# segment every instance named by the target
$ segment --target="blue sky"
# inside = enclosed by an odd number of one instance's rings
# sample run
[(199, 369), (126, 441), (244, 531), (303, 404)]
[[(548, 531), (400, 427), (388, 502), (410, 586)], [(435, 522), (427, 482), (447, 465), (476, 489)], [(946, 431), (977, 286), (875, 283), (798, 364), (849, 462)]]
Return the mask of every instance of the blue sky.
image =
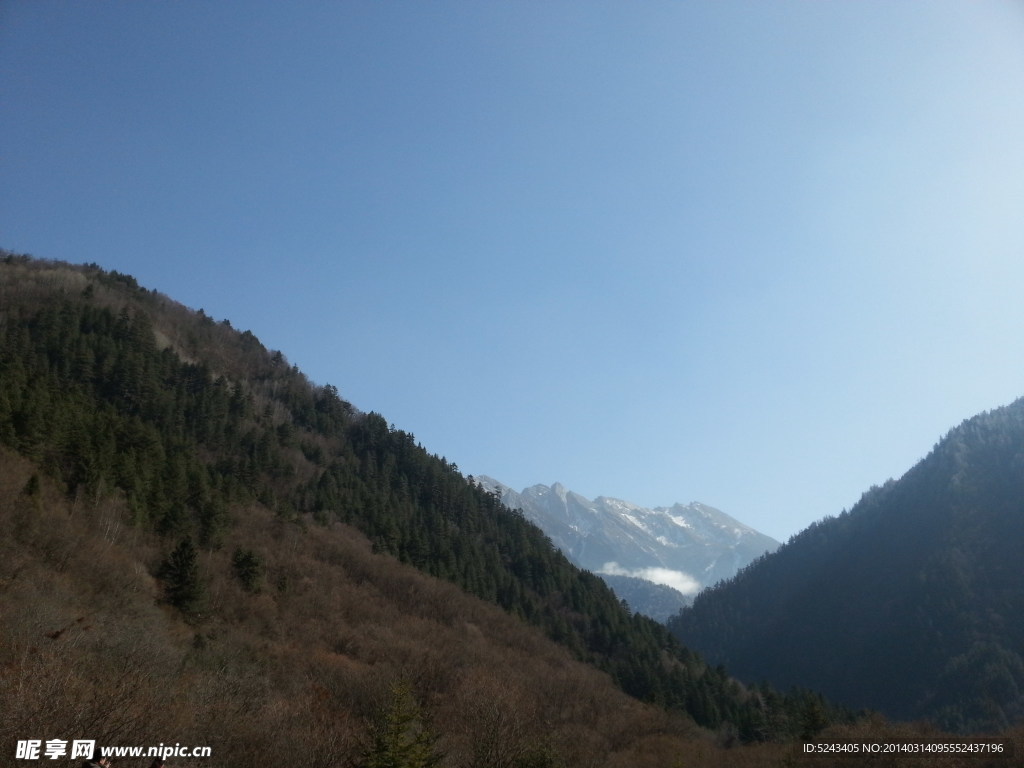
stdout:
[(589, 497), (611, 495), (652, 506), (700, 499), (780, 539), (853, 504), (867, 487), (903, 473), (961, 420), (1024, 395), (1024, 7), (1011, 2), (357, 2), (4, 0), (0, 10), (0, 247), (132, 273), (145, 285), (253, 333), (320, 383), (332, 383), (360, 409), (375, 410), (468, 473), (487, 474), (515, 487), (558, 481)]

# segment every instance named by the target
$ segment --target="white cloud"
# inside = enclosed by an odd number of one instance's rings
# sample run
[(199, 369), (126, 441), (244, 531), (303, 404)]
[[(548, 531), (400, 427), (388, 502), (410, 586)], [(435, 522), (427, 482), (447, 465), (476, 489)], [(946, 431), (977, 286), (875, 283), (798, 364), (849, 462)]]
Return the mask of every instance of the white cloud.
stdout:
[(628, 576), (643, 579), (670, 587), (685, 595), (695, 595), (701, 588), (701, 584), (691, 576), (684, 572), (661, 567), (651, 567), (631, 569), (625, 568), (613, 561), (605, 564), (599, 572), (603, 574)]

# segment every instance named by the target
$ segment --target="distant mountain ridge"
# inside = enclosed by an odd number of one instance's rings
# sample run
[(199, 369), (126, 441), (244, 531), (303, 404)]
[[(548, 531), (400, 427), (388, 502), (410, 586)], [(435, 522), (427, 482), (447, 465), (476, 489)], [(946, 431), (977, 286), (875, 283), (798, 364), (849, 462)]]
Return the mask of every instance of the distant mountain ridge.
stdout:
[[(715, 508), (698, 502), (650, 509), (624, 500), (604, 496), (591, 500), (556, 483), (550, 486), (538, 484), (518, 492), (489, 476), (475, 478), (488, 491), (496, 493), (507, 507), (521, 509), (526, 517), (540, 527), (575, 564), (605, 577), (632, 608), (662, 621), (690, 601), (701, 589), (728, 578), (766, 552), (774, 551), (780, 543)], [(636, 582), (637, 578), (663, 587), (654, 591)], [(680, 596), (673, 601), (663, 590), (668, 586)], [(647, 601), (654, 601), (647, 611)]]

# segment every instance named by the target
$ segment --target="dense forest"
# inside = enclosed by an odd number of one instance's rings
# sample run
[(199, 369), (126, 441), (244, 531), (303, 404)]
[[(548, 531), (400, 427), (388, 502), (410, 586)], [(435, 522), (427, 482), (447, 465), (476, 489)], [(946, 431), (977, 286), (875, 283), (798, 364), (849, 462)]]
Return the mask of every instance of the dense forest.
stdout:
[[(685, 647), (660, 624), (630, 611), (598, 577), (573, 567), (537, 528), (379, 414), (359, 412), (330, 385), (314, 385), (279, 352), (266, 350), (256, 337), (139, 286), (132, 276), (5, 253), (0, 258), (0, 431), (5, 555), (0, 595), (26, 613), (5, 627), (0, 673), (9, 682), (66, 675), (75, 681), (62, 706), (91, 713), (111, 740), (142, 733), (142, 713), (113, 717), (94, 687), (102, 679), (144, 710), (157, 705), (156, 683), (197, 706), (164, 706), (163, 724), (188, 721), (184, 710), (206, 713), (204, 739), (236, 750), (219, 765), (246, 765), (241, 733), (266, 748), (266, 732), (299, 727), (311, 754), (333, 748), (337, 764), (371, 764), (389, 749), (424, 753), (399, 764), (526, 766), (603, 763), (632, 750), (628, 765), (642, 765), (637, 739), (699, 745), (787, 743), (832, 728), (855, 727), (852, 716), (807, 690), (744, 686)], [(559, 693), (475, 678), (470, 637), (480, 631), (525, 666), (523, 648), (538, 644), (526, 627), (537, 630), (566, 657), (546, 663), (560, 669), (590, 668)], [(21, 684), (0, 686), (0, 734), (6, 749), (31, 724), (80, 722)], [(509, 698), (492, 716), (509, 727), (500, 756), (478, 753), (498, 726), (474, 721), (479, 698), (501, 689)], [(617, 710), (627, 723), (632, 705), (611, 704), (616, 694), (632, 696), (646, 725), (621, 731), (600, 725)], [(620, 742), (592, 748), (586, 763), (570, 756), (597, 738), (593, 729)], [(392, 623), (365, 625), (355, 616), (376, 610), (397, 611)], [(94, 632), (88, 608), (91, 604), (117, 631)], [(610, 680), (623, 694), (597, 693), (597, 680)], [(435, 737), (426, 725), (434, 716), (450, 725)], [(114, 594), (128, 601), (122, 617), (108, 601)], [(222, 712), (213, 703), (217, 686), (230, 703)], [(286, 706), (267, 686), (294, 693)], [(549, 671), (522, 680), (549, 680), (562, 679)], [(161, 673), (148, 673), (141, 659), (151, 659)], [(245, 723), (265, 725), (257, 739)], [(494, 676), (494, 660), (477, 664)], [(190, 670), (178, 683), (172, 669)]]
[(851, 706), (871, 707), (897, 718), (929, 718), (949, 730), (972, 731), (1002, 729), (1024, 715), (1024, 574), (1019, 557), (1024, 538), (1024, 399), (976, 417), (951, 430), (924, 459), (900, 479), (872, 489), (849, 511), (811, 526), (771, 556), (763, 557), (731, 580), (703, 593), (670, 624), (679, 638), (741, 675), (768, 680), (777, 685), (805, 684)]

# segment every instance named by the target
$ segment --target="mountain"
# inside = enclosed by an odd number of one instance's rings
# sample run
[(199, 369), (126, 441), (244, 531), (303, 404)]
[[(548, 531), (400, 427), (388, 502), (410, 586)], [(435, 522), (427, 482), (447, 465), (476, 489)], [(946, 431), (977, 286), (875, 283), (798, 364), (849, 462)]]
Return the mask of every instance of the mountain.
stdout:
[[(605, 578), (633, 608), (662, 621), (675, 613), (701, 589), (731, 576), (758, 557), (777, 548), (779, 543), (712, 507), (697, 502), (650, 509), (622, 500), (606, 497), (590, 500), (556, 483), (551, 486), (535, 485), (518, 492), (486, 475), (475, 479), (511, 509), (521, 509), (526, 518), (537, 524), (574, 563)], [(666, 593), (664, 586), (676, 593)]]
[(686, 595), (672, 587), (643, 578), (625, 575), (605, 573), (599, 575), (632, 610), (663, 623), (692, 602), (692, 596)]
[(875, 708), (897, 718), (928, 718), (951, 730), (970, 731), (1001, 728), (1024, 717), (1024, 568), (1019, 564), (1024, 540), (1024, 399), (972, 418), (949, 432), (927, 456), (898, 480), (870, 489), (850, 511), (812, 525), (774, 553), (760, 559), (731, 580), (706, 591), (670, 625), (678, 637), (746, 680), (767, 680), (779, 686), (807, 685), (851, 706)]
[[(330, 385), (314, 385), (278, 351), (266, 349), (252, 333), (183, 306), (121, 273), (0, 252), (0, 601), (0, 754), (11, 755), (23, 739), (100, 739), (99, 744), (209, 744), (222, 767), (286, 761), (312, 765), (428, 765), (486, 767), (668, 765), (680, 754), (701, 753), (705, 764), (733, 764), (721, 747), (746, 742), (774, 760), (788, 753), (784, 743), (851, 720), (813, 693), (744, 686), (678, 642), (663, 625), (627, 610), (601, 579), (573, 565), (538, 528), (376, 413), (360, 411)], [(396, 762), (389, 753), (413, 742), (424, 759)]]

